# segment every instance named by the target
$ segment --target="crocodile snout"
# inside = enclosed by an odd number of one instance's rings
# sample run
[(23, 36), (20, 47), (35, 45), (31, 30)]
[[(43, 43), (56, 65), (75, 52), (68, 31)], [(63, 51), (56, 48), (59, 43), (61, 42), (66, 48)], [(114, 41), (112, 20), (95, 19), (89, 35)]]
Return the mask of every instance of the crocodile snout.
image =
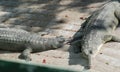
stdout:
[(65, 42), (65, 38), (63, 36), (59, 36), (57, 37), (56, 37), (58, 42), (61, 43)]

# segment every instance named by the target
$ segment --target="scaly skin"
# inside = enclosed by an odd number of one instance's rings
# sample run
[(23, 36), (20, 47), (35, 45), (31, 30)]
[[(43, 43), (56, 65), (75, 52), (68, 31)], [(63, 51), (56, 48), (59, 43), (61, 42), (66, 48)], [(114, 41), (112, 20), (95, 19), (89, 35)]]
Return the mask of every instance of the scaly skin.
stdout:
[(46, 50), (59, 48), (62, 47), (65, 40), (62, 36), (57, 37), (53, 38), (43, 38), (39, 36), (39, 35), (35, 33), (31, 33), (23, 30), (12, 28), (0, 28), (0, 49), (4, 50), (15, 51), (23, 51), (21, 55), (19, 57), (24, 59), (28, 61), (31, 60), (30, 56), (29, 56), (31, 52), (37, 52)]
[(94, 58), (96, 55), (100, 50), (103, 44), (107, 42), (108, 41), (112, 40), (120, 42), (120, 38), (118, 38), (112, 35), (112, 33), (116, 28), (118, 25), (120, 18), (120, 3), (117, 1), (112, 1), (114, 2), (110, 2), (106, 4), (97, 11), (92, 14), (86, 21), (82, 26), (80, 30), (81, 33), (82, 31), (81, 35), (77, 36), (79, 37), (82, 38), (72, 43), (73, 45), (73, 47), (80, 47), (75, 51), (81, 51), (83, 56), (84, 57), (88, 59), (89, 63), (89, 68), (93, 66), (92, 63), (92, 58), (94, 61)]

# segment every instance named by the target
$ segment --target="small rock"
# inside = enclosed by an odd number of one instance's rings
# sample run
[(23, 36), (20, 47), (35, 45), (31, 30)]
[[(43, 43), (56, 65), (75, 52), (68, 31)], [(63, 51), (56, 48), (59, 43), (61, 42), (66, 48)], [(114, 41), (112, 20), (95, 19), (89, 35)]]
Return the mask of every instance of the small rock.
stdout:
[(105, 64), (109, 65), (109, 63), (107, 61)]
[(46, 63), (46, 59), (43, 59), (42, 63)]

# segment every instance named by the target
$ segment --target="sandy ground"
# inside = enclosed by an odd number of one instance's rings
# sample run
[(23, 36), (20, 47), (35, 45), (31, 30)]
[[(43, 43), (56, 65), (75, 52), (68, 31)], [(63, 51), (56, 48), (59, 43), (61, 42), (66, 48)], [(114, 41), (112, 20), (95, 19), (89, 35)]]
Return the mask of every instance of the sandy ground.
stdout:
[[(40, 18), (41, 24), (39, 25), (44, 27), (42, 28), (49, 28), (54, 31), (50, 34), (47, 36), (55, 35), (53, 36), (64, 35), (66, 38), (71, 37), (75, 34), (75, 33), (80, 27), (80, 26), (91, 13), (99, 8), (104, 2), (103, 1), (105, 0), (92, 0), (88, 1), (84, 0), (61, 0), (57, 6), (56, 3), (58, 2), (54, 3), (51, 2), (51, 4), (55, 4), (54, 6), (50, 5), (50, 6), (48, 5), (49, 8), (46, 10), (52, 19), (46, 17)], [(64, 67), (70, 67), (71, 69), (75, 69), (81, 71), (82, 71), (87, 64), (87, 62), (86, 60), (82, 58), (80, 54), (77, 54), (73, 53), (72, 49), (69, 48), (69, 45), (67, 45), (63, 47), (63, 48), (55, 50), (52, 50), (41, 52), (31, 54), (32, 61), (30, 62), (37, 63), (41, 63), (45, 64), (56, 65)], [(120, 43), (114, 42), (108, 42), (110, 43), (106, 43), (102, 48), (101, 51), (96, 57), (94, 63), (94, 67), (90, 70), (93, 72), (120, 72)], [(21, 53), (16, 53), (5, 51), (0, 51), (0, 58), (2, 59), (19, 60), (18, 57), (20, 54)], [(33, 9), (37, 9), (39, 7), (43, 7), (43, 9), (40, 9), (44, 11), (46, 8), (44, 10), (44, 8), (47, 3), (41, 2), (43, 3), (40, 4), (29, 6), (28, 7)], [(119, 35), (120, 28), (118, 28), (115, 32), (115, 34), (119, 36), (120, 34)], [(12, 18), (4, 22), (5, 23), (10, 23)], [(53, 16), (51, 16), (51, 12), (53, 12), (56, 14)], [(61, 6), (58, 9), (57, 7), (55, 11), (54, 8), (54, 7), (59, 6)], [(0, 11), (5, 13), (5, 10), (0, 9), (2, 10)], [(28, 4), (24, 5), (27, 6), (27, 5)], [(55, 0), (58, 1), (60, 0)], [(23, 6), (18, 6), (21, 7)], [(34, 24), (33, 25), (34, 27)], [(46, 25), (47, 24), (49, 25)]]

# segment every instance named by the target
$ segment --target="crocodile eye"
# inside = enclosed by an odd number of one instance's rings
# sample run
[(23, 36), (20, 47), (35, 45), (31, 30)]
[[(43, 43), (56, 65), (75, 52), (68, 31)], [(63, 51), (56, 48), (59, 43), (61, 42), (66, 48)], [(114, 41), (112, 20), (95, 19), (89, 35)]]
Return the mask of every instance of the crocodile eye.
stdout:
[(90, 49), (89, 53), (90, 51), (90, 54), (94, 54), (93, 53)]

